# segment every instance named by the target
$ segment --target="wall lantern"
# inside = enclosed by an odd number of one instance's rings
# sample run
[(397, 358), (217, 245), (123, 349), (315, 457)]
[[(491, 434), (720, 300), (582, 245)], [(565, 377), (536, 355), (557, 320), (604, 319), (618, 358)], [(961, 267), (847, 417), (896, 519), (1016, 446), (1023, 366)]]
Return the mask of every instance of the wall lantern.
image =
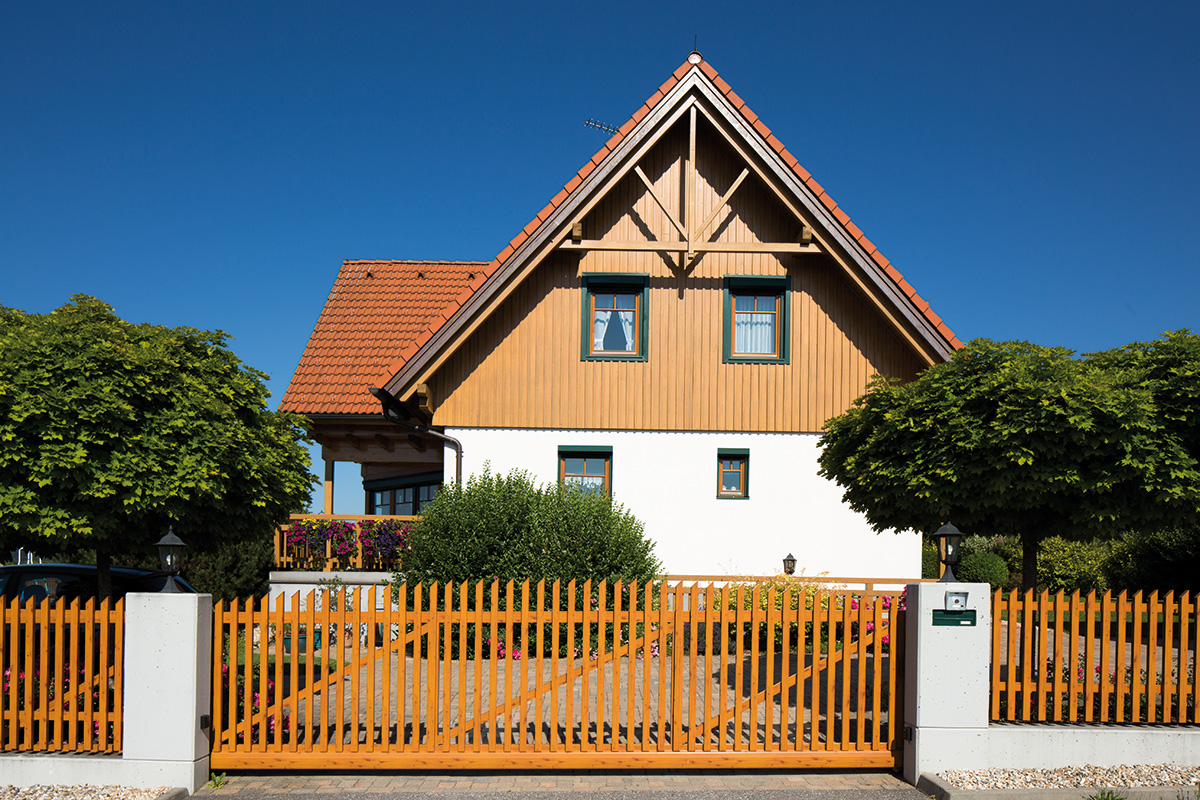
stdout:
[(166, 577), (160, 593), (176, 593), (180, 591), (174, 578), (179, 572), (182, 561), (183, 550), (187, 545), (173, 533), (173, 526), (169, 526), (168, 531), (156, 544), (158, 551), (160, 568)]
[(939, 582), (958, 582), (951, 568), (960, 561), (960, 548), (962, 533), (952, 524), (946, 522), (932, 537), (939, 542), (939, 550), (942, 562), (946, 568), (944, 573)]
[(793, 575), (795, 571), (796, 560), (790, 552), (783, 560), (783, 567), (785, 575)]

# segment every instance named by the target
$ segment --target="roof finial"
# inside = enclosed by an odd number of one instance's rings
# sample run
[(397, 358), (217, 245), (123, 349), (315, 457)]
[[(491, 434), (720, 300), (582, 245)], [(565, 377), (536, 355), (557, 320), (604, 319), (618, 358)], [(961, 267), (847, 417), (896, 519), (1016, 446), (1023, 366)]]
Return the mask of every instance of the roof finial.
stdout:
[(694, 43), (692, 52), (688, 54), (687, 61), (689, 64), (696, 65), (700, 63), (703, 59), (697, 48), (698, 35), (694, 35)]

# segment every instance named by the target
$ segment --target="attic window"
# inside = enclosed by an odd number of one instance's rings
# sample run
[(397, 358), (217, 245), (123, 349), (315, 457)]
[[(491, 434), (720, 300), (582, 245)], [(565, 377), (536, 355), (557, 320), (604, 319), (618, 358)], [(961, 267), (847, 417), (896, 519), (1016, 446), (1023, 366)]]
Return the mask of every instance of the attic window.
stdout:
[(647, 330), (647, 275), (586, 274), (583, 279), (581, 346), (583, 360), (646, 360)]
[(788, 317), (789, 295), (787, 278), (770, 276), (726, 276), (725, 283), (723, 333), (723, 363), (788, 363), (788, 344), (789, 334)]

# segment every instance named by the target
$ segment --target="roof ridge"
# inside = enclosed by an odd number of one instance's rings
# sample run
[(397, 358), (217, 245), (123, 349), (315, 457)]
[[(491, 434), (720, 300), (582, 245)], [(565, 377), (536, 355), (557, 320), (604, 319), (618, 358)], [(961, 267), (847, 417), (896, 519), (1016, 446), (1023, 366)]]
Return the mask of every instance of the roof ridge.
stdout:
[(466, 289), (447, 305), (422, 333), (389, 364), (390, 378), (422, 348), (453, 315), (582, 183), (585, 178), (607, 157), (634, 127), (692, 70), (699, 70), (747, 121), (769, 146), (814, 194), (852, 238), (883, 271), (955, 350), (961, 348), (963, 343), (906, 280), (903, 276), (851, 220), (849, 216), (786, 148), (782, 143), (708, 62), (701, 58), (696, 64), (686, 61), (655, 91), (613, 135), (577, 172), (550, 201), (490, 262), (481, 262), (486, 268), (471, 281)]
[(343, 259), (343, 265), (352, 264), (415, 264), (434, 265), (441, 264), (464, 265), (485, 265), (491, 262), (480, 260), (432, 260), (410, 259)]

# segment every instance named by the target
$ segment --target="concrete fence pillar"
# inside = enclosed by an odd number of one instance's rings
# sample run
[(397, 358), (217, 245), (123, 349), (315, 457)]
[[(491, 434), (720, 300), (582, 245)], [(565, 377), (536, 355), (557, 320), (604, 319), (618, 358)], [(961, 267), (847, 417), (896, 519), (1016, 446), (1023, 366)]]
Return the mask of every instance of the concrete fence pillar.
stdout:
[(914, 784), (922, 773), (962, 766), (954, 760), (973, 749), (985, 754), (988, 747), (988, 718), (991, 621), (991, 590), (987, 583), (914, 583), (907, 586), (904, 728), (904, 780)]
[(210, 730), (201, 726), (209, 714), (212, 679), (212, 600), (211, 595), (130, 593), (126, 597), (123, 760), (132, 769), (162, 776), (161, 784), (186, 788), (192, 793), (205, 784), (209, 776)]

